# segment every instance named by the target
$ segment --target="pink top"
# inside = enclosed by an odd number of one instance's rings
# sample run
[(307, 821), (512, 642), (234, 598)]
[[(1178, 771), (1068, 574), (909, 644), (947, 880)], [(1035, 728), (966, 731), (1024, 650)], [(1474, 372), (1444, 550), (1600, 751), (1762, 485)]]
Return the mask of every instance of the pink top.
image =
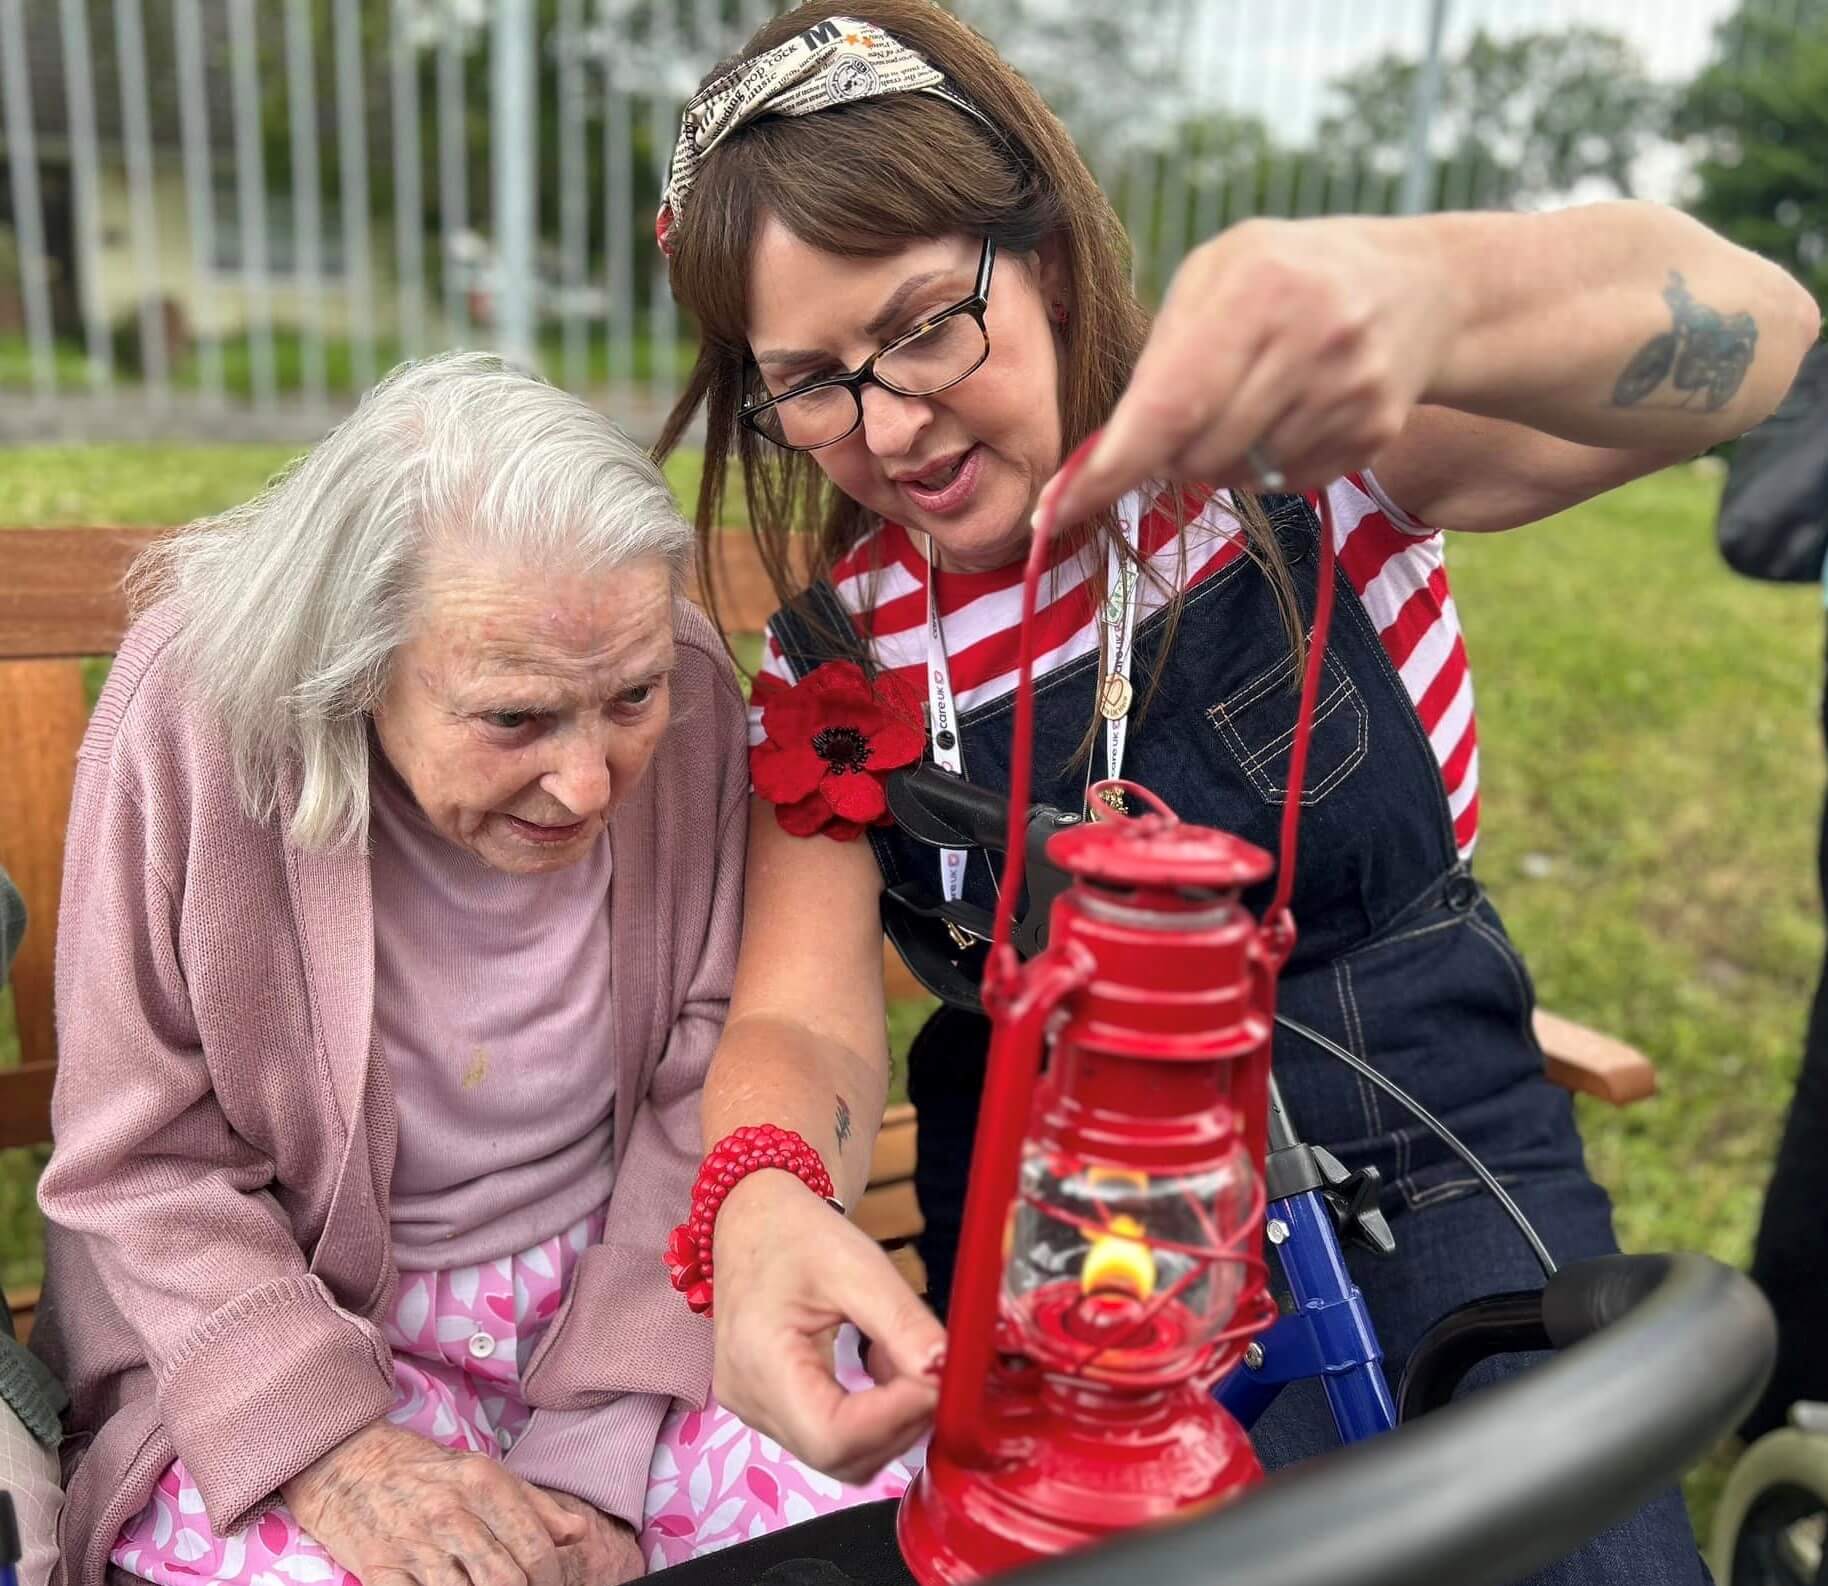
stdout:
[[(276, 821), (252, 822), (238, 807), (222, 735), (193, 708), (170, 649), (175, 617), (155, 610), (126, 636), (82, 745), (68, 830), (57, 958), (58, 1063), (53, 1104), (55, 1150), (38, 1189), (47, 1220), (47, 1278), (32, 1344), (71, 1389), (59, 1586), (103, 1586), (111, 1544), (174, 1458), (184, 1458), (218, 1535), (241, 1529), (272, 1503), (280, 1484), (394, 1404), (393, 1359), (381, 1331), (397, 1285), (388, 1210), (397, 1136), (394, 1078), (375, 1030), (373, 893), (369, 854), (354, 845), (307, 853), (284, 839), (297, 788), (287, 784)], [(671, 1290), (660, 1254), (684, 1210), (701, 1156), (698, 1098), (726, 1012), (738, 945), (748, 803), (742, 696), (714, 628), (685, 603), (675, 608), (677, 712), (646, 775), (617, 809), (608, 832), (616, 867), (609, 900), (616, 1175), (601, 1242), (584, 1250), (566, 1297), (521, 1375), (533, 1419), (508, 1459), (514, 1473), (638, 1519), (659, 1425), (672, 1399), (703, 1405), (710, 1383), (714, 1330)]]
[(607, 833), (581, 862), (550, 874), (512, 875), (491, 869), (438, 832), (373, 744), (371, 858), (374, 915), (376, 1028), (393, 1075), (399, 1131), (389, 1205), (395, 1261), (405, 1271), (469, 1266), (518, 1252), (574, 1224), (608, 1199), (614, 1180), (612, 1120), (615, 1080), (612, 1048), (609, 889), (613, 866)]

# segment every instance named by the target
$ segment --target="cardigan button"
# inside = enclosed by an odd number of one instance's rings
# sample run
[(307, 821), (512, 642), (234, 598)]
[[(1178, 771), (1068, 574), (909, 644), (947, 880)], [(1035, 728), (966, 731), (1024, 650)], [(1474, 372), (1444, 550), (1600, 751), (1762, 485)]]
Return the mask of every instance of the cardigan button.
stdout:
[(474, 1359), (483, 1360), (491, 1358), (495, 1352), (497, 1346), (495, 1338), (487, 1332), (479, 1330), (471, 1335), (468, 1342), (468, 1352)]

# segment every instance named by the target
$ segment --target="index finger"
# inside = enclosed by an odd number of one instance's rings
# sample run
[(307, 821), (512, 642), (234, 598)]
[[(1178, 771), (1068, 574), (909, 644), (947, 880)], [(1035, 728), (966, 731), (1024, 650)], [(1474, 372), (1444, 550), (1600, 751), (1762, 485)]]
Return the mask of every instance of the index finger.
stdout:
[(498, 1478), (484, 1481), (476, 1501), (477, 1514), (514, 1558), (531, 1586), (564, 1586), (557, 1544), (561, 1539), (576, 1540), (583, 1528), (576, 1518), (549, 1501), (518, 1477), (493, 1465), (489, 1470)]
[(1170, 479), (1177, 454), (1220, 419), (1245, 370), (1244, 350), (1233, 340), (1212, 337), (1209, 328), (1180, 323), (1188, 317), (1169, 306), (1155, 326), (1126, 387), (1091, 454), (1069, 479), (1070, 464), (1056, 473), (1042, 492), (1041, 505), (1052, 504), (1059, 527), (1084, 521), (1147, 481)]
[(783, 1402), (777, 1411), (781, 1441), (815, 1467), (845, 1482), (862, 1482), (914, 1443), (931, 1419), (937, 1400), (937, 1389), (930, 1381), (902, 1376), (889, 1384), (850, 1392), (837, 1383), (821, 1361), (797, 1348), (786, 1362)]

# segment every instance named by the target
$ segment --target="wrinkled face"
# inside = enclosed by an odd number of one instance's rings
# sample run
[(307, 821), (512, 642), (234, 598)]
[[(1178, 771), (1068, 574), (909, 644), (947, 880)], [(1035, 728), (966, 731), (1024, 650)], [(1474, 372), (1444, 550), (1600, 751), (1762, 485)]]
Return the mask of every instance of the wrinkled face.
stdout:
[[(932, 536), (944, 566), (977, 570), (1003, 565), (1023, 555), (1035, 500), (1061, 460), (1058, 341), (1049, 316), (1056, 270), (1046, 258), (998, 255), (989, 295), (987, 362), (958, 384), (932, 395), (911, 398), (869, 385), (862, 394), (863, 422), (850, 437), (809, 454), (847, 496), (875, 513)], [(886, 343), (973, 292), (981, 242), (962, 236), (920, 242), (881, 258), (845, 258), (814, 249), (768, 215), (757, 238), (751, 270), (748, 339), (768, 390), (777, 395), (815, 378), (853, 370)]]
[(382, 749), (434, 828), (493, 869), (522, 874), (557, 871), (584, 857), (616, 805), (643, 776), (670, 717), (668, 678), (674, 659), (670, 581), (664, 562), (647, 557), (599, 573), (581, 574), (483, 561), (443, 551), (429, 565), (413, 636), (398, 653), (374, 723)]

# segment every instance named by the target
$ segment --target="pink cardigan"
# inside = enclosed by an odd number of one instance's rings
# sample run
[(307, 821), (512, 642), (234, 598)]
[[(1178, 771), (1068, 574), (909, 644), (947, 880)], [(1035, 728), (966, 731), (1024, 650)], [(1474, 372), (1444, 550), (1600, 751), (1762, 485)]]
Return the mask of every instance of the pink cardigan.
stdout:
[[(68, 832), (56, 977), (60, 1059), (54, 1099), (55, 1151), (39, 1187), (47, 1228), (47, 1283), (33, 1341), (72, 1390), (60, 1581), (101, 1586), (113, 1540), (175, 1456), (193, 1472), (218, 1535), (250, 1523), (292, 1475), (392, 1406), (392, 1360), (378, 1328), (395, 1288), (387, 1207), (397, 1128), (391, 1080), (373, 1032), (372, 910), (367, 856), (358, 849), (305, 853), (240, 812), (220, 735), (188, 708), (167, 647), (176, 623), (155, 611), (128, 633), (83, 744)], [(713, 1333), (668, 1286), (660, 1255), (668, 1230), (684, 1214), (700, 1154), (698, 1096), (726, 1010), (739, 937), (747, 800), (744, 703), (717, 636), (702, 614), (678, 605), (675, 719), (646, 777), (611, 820), (616, 1179), (603, 1243), (583, 1253), (573, 1287), (523, 1377), (535, 1416), (509, 1467), (637, 1521), (656, 1432), (669, 1400), (706, 1401)]]

